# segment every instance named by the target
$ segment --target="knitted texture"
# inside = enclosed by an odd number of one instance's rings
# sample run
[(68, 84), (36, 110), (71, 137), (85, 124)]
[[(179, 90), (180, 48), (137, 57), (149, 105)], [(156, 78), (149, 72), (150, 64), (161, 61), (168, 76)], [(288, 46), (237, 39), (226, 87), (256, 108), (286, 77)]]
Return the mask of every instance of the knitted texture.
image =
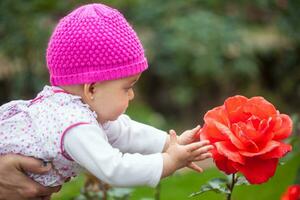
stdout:
[(60, 20), (53, 33), (48, 44), (46, 59), (50, 75), (50, 81), (52, 85), (67, 85), (89, 83), (118, 79), (137, 74), (143, 71), (148, 67), (143, 48), (141, 43), (135, 32), (123, 16), (119, 11), (102, 4), (87, 4), (76, 9)]

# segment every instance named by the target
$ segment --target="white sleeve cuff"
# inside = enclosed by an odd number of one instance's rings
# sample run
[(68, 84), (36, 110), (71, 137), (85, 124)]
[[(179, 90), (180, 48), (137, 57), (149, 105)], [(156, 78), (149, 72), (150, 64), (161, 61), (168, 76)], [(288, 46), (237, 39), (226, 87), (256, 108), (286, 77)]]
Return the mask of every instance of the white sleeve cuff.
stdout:
[[(163, 168), (163, 158), (161, 153), (156, 153), (158, 154), (152, 154), (153, 157), (152, 162), (154, 166), (157, 166), (155, 167), (158, 171), (152, 175), (152, 179), (150, 179), (149, 183), (148, 181), (148, 185), (151, 187), (156, 187), (160, 181), (161, 179)], [(155, 165), (153, 162), (157, 162)]]

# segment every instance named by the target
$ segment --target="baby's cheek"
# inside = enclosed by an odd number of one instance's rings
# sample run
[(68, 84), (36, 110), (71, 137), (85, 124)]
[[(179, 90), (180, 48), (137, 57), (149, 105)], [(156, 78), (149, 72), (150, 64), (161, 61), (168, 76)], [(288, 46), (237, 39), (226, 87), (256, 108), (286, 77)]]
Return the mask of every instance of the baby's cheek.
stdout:
[(120, 109), (121, 114), (125, 113), (128, 107), (128, 103), (125, 104), (124, 103)]
[(119, 116), (125, 112), (128, 106), (128, 104), (124, 103), (120, 103), (122, 104), (118, 104), (117, 107), (116, 105), (113, 112), (115, 116)]

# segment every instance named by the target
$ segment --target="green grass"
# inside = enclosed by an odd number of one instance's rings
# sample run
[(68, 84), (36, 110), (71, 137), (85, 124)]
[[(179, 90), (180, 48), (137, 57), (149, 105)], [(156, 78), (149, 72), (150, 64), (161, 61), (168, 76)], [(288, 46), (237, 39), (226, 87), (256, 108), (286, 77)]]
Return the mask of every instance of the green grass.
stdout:
[[(178, 173), (161, 181), (160, 189), (161, 200), (182, 200), (186, 199), (195, 200), (215, 200), (224, 199), (222, 195), (211, 192), (208, 192), (202, 195), (190, 198), (188, 197), (192, 192), (196, 192), (200, 187), (204, 183), (212, 178), (224, 176), (224, 175), (214, 168), (205, 171), (204, 173), (200, 174), (192, 172)], [(282, 166), (278, 166), (275, 176), (267, 183), (259, 185), (241, 186), (236, 187), (233, 194), (233, 200), (279, 200), (281, 195), (287, 186), (293, 183), (293, 182), (297, 169), (300, 165), (300, 160), (296, 157)], [(64, 185), (63, 189), (52, 198), (55, 200), (68, 200), (80, 193), (80, 188), (85, 179), (81, 176), (75, 180), (77, 181), (72, 181)], [(132, 194), (131, 200), (139, 200), (146, 197), (154, 197), (155, 189), (147, 187), (137, 187)]]
[(55, 194), (52, 196), (52, 200), (70, 200), (75, 196), (77, 196), (80, 192), (80, 190), (82, 186), (84, 183), (84, 179), (83, 175), (80, 176), (75, 178), (71, 181), (63, 185), (63, 186), (60, 192)]

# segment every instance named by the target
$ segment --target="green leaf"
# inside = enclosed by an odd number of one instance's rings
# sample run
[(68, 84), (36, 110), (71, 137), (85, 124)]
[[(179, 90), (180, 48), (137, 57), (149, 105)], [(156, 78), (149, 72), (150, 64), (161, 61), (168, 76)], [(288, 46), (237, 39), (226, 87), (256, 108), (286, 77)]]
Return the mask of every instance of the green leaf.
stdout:
[(227, 186), (227, 180), (223, 178), (215, 178), (211, 180), (208, 183), (201, 186), (199, 191), (191, 194), (190, 197), (193, 197), (201, 194), (205, 192), (212, 191), (217, 192), (215, 193), (220, 193), (229, 194), (230, 192), (230, 191)]
[(212, 191), (213, 189), (210, 185), (206, 184), (204, 186), (203, 184), (198, 192), (195, 192), (189, 195), (191, 196), (188, 197), (193, 197), (201, 194), (208, 191)]
[(250, 183), (248, 182), (244, 176), (240, 176), (237, 178), (237, 182), (236, 180), (235, 186), (244, 185), (250, 185)]

